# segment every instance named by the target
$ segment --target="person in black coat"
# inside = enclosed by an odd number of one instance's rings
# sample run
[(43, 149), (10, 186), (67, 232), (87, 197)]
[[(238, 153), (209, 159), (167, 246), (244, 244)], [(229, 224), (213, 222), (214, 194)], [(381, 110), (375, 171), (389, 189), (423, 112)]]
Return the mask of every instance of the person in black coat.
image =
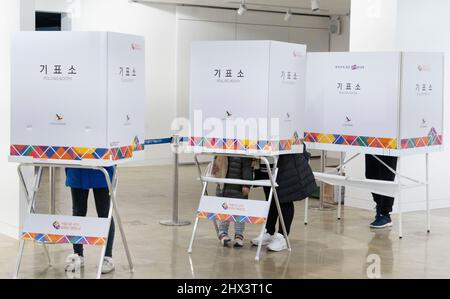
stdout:
[[(309, 163), (309, 153), (305, 151), (301, 154), (292, 154), (280, 156), (278, 163), (277, 192), (281, 208), (282, 215), (285, 223), (287, 234), (289, 234), (294, 217), (295, 210), (293, 202), (302, 200), (308, 197), (314, 192), (317, 187), (313, 173)], [(263, 245), (267, 245), (268, 249), (272, 251), (281, 251), (287, 249), (287, 243), (284, 237), (281, 224), (279, 224), (278, 234), (276, 231), (276, 227), (279, 217), (276, 205), (275, 200), (272, 200), (270, 209), (266, 225), (266, 231), (263, 237)], [(255, 179), (268, 179), (268, 174), (266, 168), (263, 165), (259, 170), (255, 171)], [(267, 201), (271, 192), (269, 187), (264, 187), (264, 191)], [(251, 241), (253, 245), (259, 245), (259, 237)]]

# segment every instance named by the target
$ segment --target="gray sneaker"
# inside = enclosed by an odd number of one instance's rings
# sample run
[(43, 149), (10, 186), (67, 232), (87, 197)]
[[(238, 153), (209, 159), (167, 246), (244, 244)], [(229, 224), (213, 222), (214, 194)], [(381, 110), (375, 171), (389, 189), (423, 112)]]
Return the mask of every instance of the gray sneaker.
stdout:
[(102, 274), (107, 274), (113, 272), (115, 270), (115, 266), (111, 257), (104, 257), (103, 263), (102, 266)]

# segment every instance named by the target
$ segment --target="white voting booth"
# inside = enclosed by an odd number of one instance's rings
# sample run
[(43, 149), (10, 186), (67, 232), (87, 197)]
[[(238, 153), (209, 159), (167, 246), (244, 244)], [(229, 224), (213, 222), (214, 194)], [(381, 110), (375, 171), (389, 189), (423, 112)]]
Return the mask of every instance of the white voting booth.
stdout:
[[(22, 163), (18, 166), (20, 178), (28, 199), (28, 213), (24, 222), (16, 272), (16, 278), (19, 270), (25, 240), (48, 244), (70, 243), (103, 246), (98, 274), (99, 278), (113, 211), (120, 230), (131, 269), (133, 267), (115, 200), (117, 181), (117, 164), (137, 159), (143, 156), (145, 88), (145, 42), (143, 37), (107, 32), (20, 32), (12, 35), (11, 84), (11, 130), (10, 161)], [(61, 167), (97, 169), (105, 175), (111, 195), (111, 206), (109, 217), (104, 219), (97, 218), (50, 215), (39, 215), (34, 213), (35, 194), (39, 187), (43, 166), (52, 168)], [(28, 190), (22, 171), (23, 166), (34, 166), (36, 170), (32, 189)], [(103, 166), (113, 166), (115, 170), (111, 179)]]
[[(358, 53), (308, 53), (307, 74), (305, 143), (312, 149), (338, 151), (356, 155), (360, 154), (381, 155), (400, 157), (413, 154), (426, 154), (428, 178), (428, 153), (443, 150), (443, 74), (444, 58), (442, 53), (414, 53), (404, 52)], [(399, 159), (397, 172), (389, 169), (397, 174), (397, 182), (384, 182), (346, 178), (324, 173), (316, 173), (317, 179), (330, 184), (365, 188), (387, 196), (397, 196), (400, 219), (400, 237), (402, 236), (401, 217), (401, 203), (400, 192), (401, 188), (411, 188), (423, 186), (427, 187), (427, 208), (429, 212), (428, 199), (428, 179), (424, 182), (403, 176), (401, 172)], [(354, 155), (336, 169), (342, 171), (342, 165), (353, 159)]]
[(130, 158), (136, 158), (142, 150), (142, 144), (144, 140), (144, 73), (144, 38), (114, 33), (58, 32), (22, 32), (12, 35), (12, 74), (11, 133), (10, 160), (21, 162), (35, 162), (100, 165), (114, 165)]
[(191, 54), (191, 72), (190, 101), (191, 135), (188, 143), (197, 152), (216, 152), (246, 154), (265, 154), (269, 155), (298, 152), (302, 151), (301, 141), (303, 134), (303, 121), (306, 56), (306, 46), (302, 45), (271, 41), (214, 41), (212, 42), (193, 42)]
[[(199, 219), (211, 219), (217, 228), (216, 220), (226, 220), (232, 222), (240, 222), (263, 225), (260, 236), (262, 238), (272, 198), (272, 194), (279, 210), (278, 198), (276, 191), (277, 160), (278, 155), (302, 152), (303, 122), (303, 112), (305, 103), (306, 45), (269, 41), (209, 41), (193, 43), (191, 51), (191, 71), (190, 100), (191, 134), (189, 138), (189, 145), (194, 151), (197, 164), (199, 155), (204, 154), (245, 157), (258, 159), (270, 170), (269, 156), (275, 161), (273, 168), (268, 173), (269, 179), (258, 181), (230, 180), (211, 176), (211, 163), (204, 174), (198, 169), (203, 188), (199, 207), (189, 250), (191, 252)], [(207, 187), (209, 183), (222, 183), (272, 187), (269, 202), (258, 200), (242, 200), (207, 195)], [(260, 258), (261, 245), (256, 252), (256, 261)], [(285, 233), (289, 249), (290, 243)], [(284, 220), (281, 221), (284, 230)]]

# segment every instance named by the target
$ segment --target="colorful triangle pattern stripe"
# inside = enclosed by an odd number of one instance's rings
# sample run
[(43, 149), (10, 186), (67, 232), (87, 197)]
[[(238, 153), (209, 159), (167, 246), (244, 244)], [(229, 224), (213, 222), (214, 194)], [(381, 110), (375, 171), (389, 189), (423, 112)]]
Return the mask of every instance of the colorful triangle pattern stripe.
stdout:
[(401, 145), (402, 149), (407, 149), (424, 147), (431, 146), (442, 145), (443, 143), (443, 136), (442, 134), (438, 134), (435, 128), (433, 127), (430, 131), (428, 135), (429, 136), (423, 137), (412, 138), (406, 139), (402, 139), (401, 141)]
[(258, 224), (262, 224), (266, 223), (266, 218), (264, 217), (243, 216), (239, 215), (232, 215), (216, 213), (204, 212), (198, 212), (197, 215), (198, 218), (203, 219), (213, 220), (226, 221), (238, 223)]
[(23, 232), (21, 238), (26, 241), (33, 241), (45, 243), (50, 244), (78, 244), (89, 245), (102, 246), (106, 244), (106, 239), (102, 237), (88, 237), (80, 236), (58, 235), (37, 233)]
[(10, 156), (27, 157), (31, 157), (36, 159), (57, 160), (67, 160), (78, 161), (91, 159), (96, 160), (113, 160), (115, 161), (133, 157), (133, 153), (135, 152), (144, 150), (144, 145), (140, 144), (138, 145), (134, 145), (109, 149), (103, 148), (75, 147), (51, 146), (20, 145), (10, 145)]
[(330, 134), (316, 133), (306, 132), (304, 136), (304, 141), (312, 143), (320, 143), (340, 145), (358, 146), (365, 147), (375, 148), (392, 149), (397, 149), (397, 139), (393, 138), (374, 137), (362, 136), (343, 135), (337, 134)]
[(189, 137), (188, 142), (189, 146), (196, 147), (201, 147), (209, 149), (232, 150), (247, 151), (252, 150), (275, 151), (288, 151), (292, 150), (292, 146), (297, 145), (301, 145), (303, 140), (299, 138), (297, 134), (294, 134), (294, 137), (288, 140), (271, 141), (263, 140), (251, 140), (235, 139), (217, 138), (195, 137)]

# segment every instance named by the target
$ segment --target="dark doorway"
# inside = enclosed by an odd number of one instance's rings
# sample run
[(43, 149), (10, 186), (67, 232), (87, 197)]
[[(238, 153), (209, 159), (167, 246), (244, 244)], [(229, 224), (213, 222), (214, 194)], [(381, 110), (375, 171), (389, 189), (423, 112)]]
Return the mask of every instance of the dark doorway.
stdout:
[(36, 12), (35, 24), (36, 26), (36, 31), (61, 31), (62, 15), (61, 13)]

